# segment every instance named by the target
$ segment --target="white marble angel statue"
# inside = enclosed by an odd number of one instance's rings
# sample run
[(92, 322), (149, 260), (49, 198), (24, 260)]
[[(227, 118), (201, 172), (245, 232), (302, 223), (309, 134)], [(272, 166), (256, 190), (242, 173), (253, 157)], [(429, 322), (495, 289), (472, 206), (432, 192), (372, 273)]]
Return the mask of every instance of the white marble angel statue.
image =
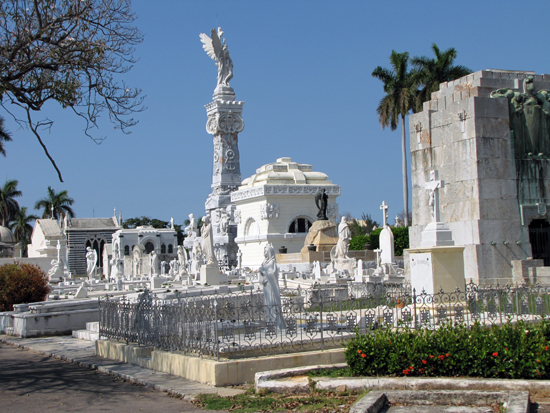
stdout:
[(96, 250), (95, 250), (90, 247), (86, 247), (87, 272), (88, 278), (91, 279), (95, 276), (96, 265), (97, 259), (97, 254)]
[(265, 259), (258, 270), (263, 287), (266, 316), (268, 322), (274, 322), (276, 327), (280, 329), (285, 329), (285, 323), (282, 312), (282, 306), (279, 288), (279, 277), (274, 248), (271, 244), (267, 244), (264, 249), (264, 255)]
[(217, 85), (229, 86), (229, 82), (233, 76), (233, 64), (231, 58), (230, 58), (228, 49), (223, 38), (222, 40), (223, 32), (219, 26), (217, 31), (211, 28), (211, 38), (204, 33), (200, 33), (200, 39), (203, 44), (203, 48), (207, 53), (216, 63), (218, 71)]

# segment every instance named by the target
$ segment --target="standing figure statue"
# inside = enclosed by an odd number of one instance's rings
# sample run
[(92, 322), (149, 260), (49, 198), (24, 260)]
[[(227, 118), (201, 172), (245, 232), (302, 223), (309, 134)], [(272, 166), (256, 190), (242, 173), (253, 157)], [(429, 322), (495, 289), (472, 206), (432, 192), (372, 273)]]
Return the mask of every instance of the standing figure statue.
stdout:
[(134, 278), (138, 278), (141, 274), (141, 262), (142, 256), (141, 251), (138, 246), (134, 246), (133, 252), (133, 256)]
[(189, 238), (193, 238), (197, 236), (197, 223), (193, 213), (189, 214), (189, 221), (190, 221), (189, 225), (185, 228), (185, 232), (186, 234)]
[(212, 226), (208, 215), (202, 218), (203, 224), (201, 229), (202, 243), (202, 251), (205, 257), (206, 265), (218, 265), (214, 251), (213, 241)]
[(93, 249), (90, 247), (86, 247), (87, 272), (88, 278), (91, 279), (95, 277), (95, 273), (97, 260), (97, 252)]
[(187, 253), (183, 246), (179, 245), (177, 249), (177, 253), (179, 265), (179, 275), (185, 275), (188, 273), (187, 268), (187, 261), (188, 263), (187, 257)]
[(339, 238), (335, 250), (334, 258), (339, 259), (349, 259), (348, 253), (349, 251), (349, 244), (351, 240), (352, 236), (351, 237), (351, 232), (347, 223), (347, 220), (345, 216), (343, 216), (339, 225), (338, 230)]
[(315, 197), (315, 201), (316, 205), (319, 210), (317, 216), (318, 220), (328, 220), (327, 216), (328, 196), (326, 193), (325, 189), (323, 189), (317, 193)]
[(230, 86), (229, 83), (233, 76), (233, 63), (229, 55), (228, 49), (223, 38), (222, 40), (223, 32), (219, 26), (217, 31), (211, 28), (211, 38), (202, 32), (200, 35), (200, 39), (203, 44), (203, 48), (207, 53), (216, 63), (218, 70), (217, 85)]
[(275, 256), (275, 250), (271, 244), (267, 244), (264, 249), (264, 255), (265, 259), (258, 270), (263, 287), (265, 307), (266, 309), (266, 320), (269, 322), (274, 322), (276, 327), (279, 329), (285, 329), (285, 323), (282, 312), (282, 306), (279, 288), (279, 278), (278, 269)]
[(155, 250), (154, 249), (151, 253), (150, 257), (151, 265), (151, 275), (153, 276), (157, 276), (159, 275), (160, 265), (160, 260)]

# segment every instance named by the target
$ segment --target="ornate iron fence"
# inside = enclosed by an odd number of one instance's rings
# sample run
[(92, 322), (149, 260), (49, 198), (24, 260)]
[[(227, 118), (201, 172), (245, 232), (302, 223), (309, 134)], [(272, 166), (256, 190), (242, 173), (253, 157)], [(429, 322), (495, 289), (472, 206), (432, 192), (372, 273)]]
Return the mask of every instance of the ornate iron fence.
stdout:
[[(516, 286), (494, 287), (469, 284), (465, 291), (442, 292), (435, 294), (417, 293), (408, 286), (379, 285), (350, 283), (341, 285), (317, 285), (309, 289), (281, 289), (281, 306), (265, 305), (262, 291), (257, 289), (246, 292), (191, 297), (182, 295), (174, 299), (159, 299), (146, 290), (137, 300), (100, 298), (100, 336), (167, 350), (179, 351), (202, 356), (235, 358), (254, 355), (326, 349), (339, 347), (352, 337), (357, 329), (361, 333), (379, 328), (436, 328), (444, 322), (472, 324), (477, 321), (488, 324), (540, 319), (550, 315), (550, 286)], [(284, 325), (276, 322), (282, 317)]]

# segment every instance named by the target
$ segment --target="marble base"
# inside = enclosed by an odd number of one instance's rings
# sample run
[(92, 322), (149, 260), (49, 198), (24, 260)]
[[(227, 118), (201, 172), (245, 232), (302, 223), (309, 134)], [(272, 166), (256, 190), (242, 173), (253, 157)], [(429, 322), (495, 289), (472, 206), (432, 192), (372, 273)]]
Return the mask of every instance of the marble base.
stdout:
[(458, 287), (461, 291), (465, 291), (464, 252), (464, 247), (460, 246), (449, 246), (445, 247), (417, 248), (408, 250), (410, 262), (411, 280), (411, 287), (416, 290), (418, 296), (423, 290), (428, 294), (434, 294), (442, 290), (447, 293), (454, 292)]
[(432, 222), (427, 225), (421, 234), (421, 247), (449, 246), (455, 245), (452, 236), (452, 231), (442, 222)]
[(216, 265), (203, 265), (200, 269), (200, 275), (199, 282), (203, 285), (207, 284), (210, 285), (219, 285), (221, 282), (221, 278), (218, 266)]

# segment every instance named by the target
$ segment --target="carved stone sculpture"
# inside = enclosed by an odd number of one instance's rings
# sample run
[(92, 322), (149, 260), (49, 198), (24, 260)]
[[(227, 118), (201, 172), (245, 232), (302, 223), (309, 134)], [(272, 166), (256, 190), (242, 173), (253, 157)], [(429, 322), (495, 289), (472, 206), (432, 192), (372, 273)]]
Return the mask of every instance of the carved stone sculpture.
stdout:
[(339, 224), (338, 231), (339, 238), (335, 250), (334, 257), (336, 260), (341, 259), (349, 259), (349, 254), (348, 256), (349, 248), (349, 244), (351, 240), (352, 236), (351, 237), (351, 232), (347, 223), (347, 219), (344, 215), (341, 219), (341, 223)]
[(184, 247), (180, 245), (177, 249), (177, 253), (179, 264), (179, 275), (185, 275), (188, 273), (187, 268), (187, 264), (188, 262), (187, 257), (187, 253), (184, 248)]
[(217, 260), (214, 251), (213, 241), (212, 226), (210, 222), (210, 218), (206, 215), (203, 219), (203, 224), (201, 230), (202, 242), (202, 250), (206, 261), (206, 265), (217, 265)]
[(327, 215), (328, 196), (326, 193), (325, 189), (323, 189), (317, 193), (315, 197), (315, 201), (316, 205), (319, 210), (317, 216), (318, 220), (328, 220)]
[(200, 34), (200, 39), (203, 44), (203, 48), (206, 52), (216, 63), (218, 70), (217, 85), (229, 86), (229, 82), (233, 76), (233, 63), (231, 58), (230, 58), (228, 49), (223, 38), (223, 32), (219, 26), (217, 31), (211, 28), (211, 37), (209, 37), (203, 33)]
[(189, 214), (189, 221), (190, 221), (189, 225), (185, 228), (185, 232), (186, 234), (189, 238), (193, 238), (197, 236), (197, 223), (193, 213)]
[(90, 247), (86, 247), (87, 272), (88, 278), (91, 279), (96, 276), (95, 275), (96, 266), (97, 258), (97, 252), (93, 249)]
[(285, 324), (282, 312), (281, 298), (279, 290), (278, 269), (275, 256), (275, 251), (272, 245), (267, 244), (264, 249), (264, 256), (265, 258), (258, 271), (260, 275), (260, 280), (263, 285), (264, 298), (266, 314), (266, 319), (268, 323), (273, 323), (278, 329), (285, 329)]
[(159, 275), (160, 265), (160, 260), (155, 250), (154, 252), (154, 249), (151, 253), (150, 257), (151, 263), (151, 275), (153, 276), (157, 276)]

